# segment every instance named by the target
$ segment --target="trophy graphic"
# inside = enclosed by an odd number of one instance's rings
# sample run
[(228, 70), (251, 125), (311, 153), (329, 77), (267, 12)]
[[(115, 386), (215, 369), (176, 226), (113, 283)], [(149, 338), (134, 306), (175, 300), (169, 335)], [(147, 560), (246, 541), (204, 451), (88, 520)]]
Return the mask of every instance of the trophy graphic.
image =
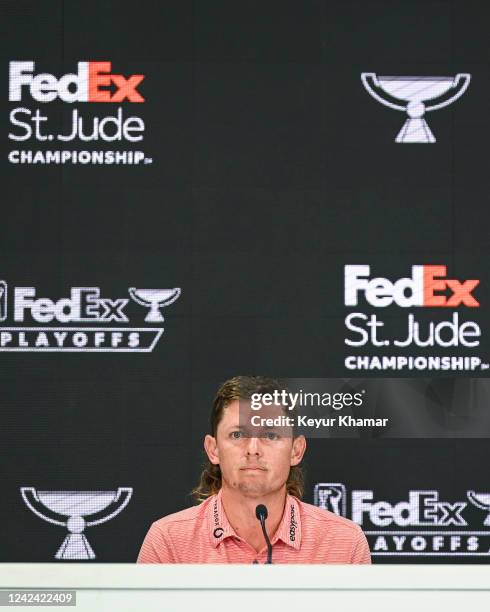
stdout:
[(436, 139), (430, 129), (424, 117), (425, 112), (437, 110), (449, 105), (463, 95), (470, 83), (471, 75), (467, 73), (459, 73), (454, 77), (385, 76), (378, 76), (374, 73), (361, 73), (361, 80), (368, 93), (380, 103), (393, 109), (405, 112), (409, 115), (395, 140), (398, 143), (435, 143)]
[(490, 526), (490, 493), (477, 493), (472, 490), (467, 490), (467, 496), (470, 502), (475, 506), (479, 508), (488, 512), (483, 524), (486, 526)]
[(128, 290), (130, 295), (134, 301), (143, 306), (151, 308), (145, 318), (145, 322), (160, 323), (164, 321), (164, 316), (160, 313), (159, 308), (169, 305), (177, 300), (181, 293), (181, 288), (165, 289), (143, 289), (129, 288)]
[(319, 483), (315, 485), (314, 492), (314, 505), (326, 510), (330, 511), (340, 516), (346, 516), (346, 488), (344, 484), (340, 483)]
[(7, 316), (7, 285), (4, 281), (0, 281), (0, 321), (4, 321)]
[(50, 523), (66, 527), (69, 532), (55, 555), (55, 559), (83, 560), (97, 557), (83, 532), (85, 528), (103, 523), (111, 519), (121, 512), (129, 502), (132, 495), (133, 489), (128, 487), (120, 487), (115, 491), (38, 491), (33, 487), (21, 487), (21, 494), (25, 503), (33, 513)]

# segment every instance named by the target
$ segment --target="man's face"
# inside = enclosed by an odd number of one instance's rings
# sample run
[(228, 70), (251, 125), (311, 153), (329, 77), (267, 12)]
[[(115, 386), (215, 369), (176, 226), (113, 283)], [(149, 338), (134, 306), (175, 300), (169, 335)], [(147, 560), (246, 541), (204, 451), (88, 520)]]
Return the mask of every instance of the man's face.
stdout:
[[(291, 466), (298, 465), (304, 455), (306, 444), (303, 435), (293, 439), (290, 428), (272, 427), (264, 428), (260, 433), (255, 427), (251, 430), (240, 426), (240, 406), (243, 412), (244, 403), (236, 400), (224, 408), (222, 418), (218, 425), (216, 438), (207, 435), (205, 439), (205, 448), (211, 462), (220, 466), (224, 486), (237, 490), (250, 497), (260, 497), (279, 490), (286, 483)], [(276, 416), (285, 414), (281, 408), (276, 406), (269, 409), (267, 415), (261, 411), (261, 416)], [(242, 411), (242, 424), (244, 419)]]

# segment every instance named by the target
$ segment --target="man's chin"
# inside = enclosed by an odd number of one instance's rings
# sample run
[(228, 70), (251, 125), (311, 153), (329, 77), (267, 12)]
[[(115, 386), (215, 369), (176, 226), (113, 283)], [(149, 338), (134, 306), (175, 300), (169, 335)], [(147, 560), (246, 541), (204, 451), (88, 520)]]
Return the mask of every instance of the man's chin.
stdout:
[(238, 490), (243, 494), (250, 497), (262, 496), (270, 492), (270, 488), (264, 483), (254, 482), (246, 482), (242, 481), (238, 483)]

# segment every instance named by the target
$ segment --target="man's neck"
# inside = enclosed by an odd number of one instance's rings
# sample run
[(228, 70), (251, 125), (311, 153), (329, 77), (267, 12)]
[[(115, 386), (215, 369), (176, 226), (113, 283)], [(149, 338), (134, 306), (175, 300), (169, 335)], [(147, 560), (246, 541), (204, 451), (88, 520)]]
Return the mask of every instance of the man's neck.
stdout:
[(267, 507), (268, 513), (266, 528), (270, 541), (277, 530), (283, 516), (286, 497), (286, 486), (268, 495), (257, 497), (247, 497), (240, 491), (228, 488), (223, 482), (222, 491), (222, 503), (227, 519), (239, 537), (243, 539), (259, 553), (266, 546), (260, 522), (256, 517), (256, 508), (257, 504), (263, 504)]

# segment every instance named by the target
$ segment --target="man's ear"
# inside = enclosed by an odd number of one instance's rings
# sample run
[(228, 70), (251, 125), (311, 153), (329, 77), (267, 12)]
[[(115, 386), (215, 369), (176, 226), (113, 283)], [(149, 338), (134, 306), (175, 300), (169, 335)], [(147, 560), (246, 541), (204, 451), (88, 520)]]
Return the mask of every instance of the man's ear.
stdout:
[(290, 465), (294, 466), (298, 465), (301, 461), (303, 457), (306, 450), (306, 441), (305, 436), (301, 435), (293, 438), (293, 442), (292, 444)]
[(219, 456), (216, 439), (212, 435), (206, 434), (204, 441), (204, 448), (207, 455), (211, 463), (215, 465), (219, 465)]

